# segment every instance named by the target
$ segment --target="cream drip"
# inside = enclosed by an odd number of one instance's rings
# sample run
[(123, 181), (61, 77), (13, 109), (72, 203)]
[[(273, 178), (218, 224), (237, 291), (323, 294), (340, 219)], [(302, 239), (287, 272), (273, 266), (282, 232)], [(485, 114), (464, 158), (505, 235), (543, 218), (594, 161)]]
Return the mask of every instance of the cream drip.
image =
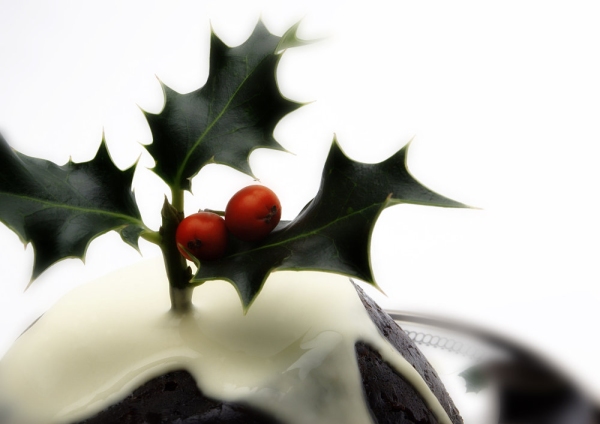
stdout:
[(62, 424), (86, 418), (123, 398), (147, 380), (172, 370), (185, 368), (194, 376), (200, 388), (207, 396), (230, 401), (244, 401), (290, 424), (372, 423), (364, 397), (354, 349), (357, 340), (368, 343), (419, 391), (441, 423), (451, 422), (441, 405), (418, 373), (379, 333), (347, 278), (339, 275), (313, 272), (276, 272), (269, 277), (260, 295), (245, 316), (234, 287), (224, 281), (208, 282), (196, 289), (193, 298), (195, 310), (181, 317), (171, 313), (166, 276), (161, 261), (149, 261), (74, 290), (63, 298), (17, 341), (0, 362), (0, 402), (10, 406), (16, 415), (15, 424)]

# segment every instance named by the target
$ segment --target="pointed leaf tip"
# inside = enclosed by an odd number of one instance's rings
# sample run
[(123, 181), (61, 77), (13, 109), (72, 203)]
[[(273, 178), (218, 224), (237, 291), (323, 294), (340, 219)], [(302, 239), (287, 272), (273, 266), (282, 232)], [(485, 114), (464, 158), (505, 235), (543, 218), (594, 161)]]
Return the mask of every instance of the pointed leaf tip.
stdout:
[(277, 53), (281, 53), (286, 50), (290, 48), (298, 47), (311, 44), (316, 42), (321, 41), (321, 39), (309, 40), (305, 40), (298, 37), (298, 32), (301, 22), (301, 20), (287, 30), (282, 36), (277, 46), (276, 51)]

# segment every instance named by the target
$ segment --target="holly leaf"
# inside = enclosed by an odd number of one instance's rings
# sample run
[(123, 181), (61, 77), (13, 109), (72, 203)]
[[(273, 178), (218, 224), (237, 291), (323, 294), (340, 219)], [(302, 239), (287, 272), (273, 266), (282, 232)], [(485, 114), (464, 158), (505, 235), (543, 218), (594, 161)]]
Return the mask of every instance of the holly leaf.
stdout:
[(384, 208), (397, 204), (405, 203), (449, 207), (468, 207), (463, 204), (439, 195), (419, 183), (409, 172), (406, 163), (408, 145), (386, 160), (376, 164), (368, 164), (354, 161), (346, 156), (334, 139), (323, 172), (320, 188), (316, 196), (293, 221), (281, 225), (259, 244), (242, 243), (233, 239), (225, 256), (220, 260), (202, 262), (191, 283), (198, 285), (208, 280), (219, 279), (229, 280), (236, 288), (245, 308), (249, 306), (261, 289), (270, 272), (276, 270), (297, 270), (308, 269), (339, 273), (375, 284), (369, 258), (370, 240), (375, 221)]
[(465, 370), (458, 375), (465, 380), (466, 393), (477, 393), (489, 385), (489, 380), (485, 373), (482, 369), (480, 365), (475, 365)]
[(301, 105), (281, 97), (275, 76), (282, 49), (301, 43), (295, 35), (297, 25), (280, 38), (269, 33), (263, 24), (259, 23), (250, 37), (244, 44), (233, 48), (228, 47), (213, 33), (211, 37), (209, 74), (207, 82), (202, 88), (187, 94), (180, 94), (163, 85), (166, 100), (163, 110), (158, 114), (145, 113), (153, 136), (153, 142), (146, 147), (156, 162), (154, 170), (171, 188), (191, 190), (191, 179), (208, 163), (224, 164), (250, 175), (249, 156), (254, 149), (260, 148), (283, 149), (273, 136), (274, 128), (280, 119)]
[(46, 160), (26, 156), (12, 149), (0, 134), (0, 220), (16, 233), (24, 243), (32, 242), (35, 254), (32, 281), (55, 262), (68, 257), (84, 258), (85, 252), (92, 239), (110, 230), (117, 230), (125, 242), (136, 248), (140, 233), (145, 229), (131, 187), (134, 169), (120, 170), (114, 165), (103, 141), (94, 159), (88, 162), (78, 163), (69, 162), (62, 167)]

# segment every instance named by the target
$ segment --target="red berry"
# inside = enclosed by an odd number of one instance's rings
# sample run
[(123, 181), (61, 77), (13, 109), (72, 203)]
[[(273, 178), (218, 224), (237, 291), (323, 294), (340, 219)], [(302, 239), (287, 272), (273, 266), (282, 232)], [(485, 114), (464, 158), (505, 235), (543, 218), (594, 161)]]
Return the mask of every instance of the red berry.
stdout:
[(273, 191), (261, 185), (253, 185), (244, 188), (236, 193), (230, 200), (226, 208), (225, 215), (225, 222), (228, 229), (235, 237), (245, 241), (257, 241), (265, 237), (276, 227), (280, 220), (281, 216), (281, 206), (279, 200)]
[(176, 238), (177, 246), (181, 254), (188, 260), (193, 260), (184, 249), (184, 248), (199, 260), (214, 260), (220, 258), (224, 254), (227, 243), (227, 229), (225, 225), (225, 221), (219, 215), (209, 212), (200, 212), (187, 216), (179, 225), (176, 232)]

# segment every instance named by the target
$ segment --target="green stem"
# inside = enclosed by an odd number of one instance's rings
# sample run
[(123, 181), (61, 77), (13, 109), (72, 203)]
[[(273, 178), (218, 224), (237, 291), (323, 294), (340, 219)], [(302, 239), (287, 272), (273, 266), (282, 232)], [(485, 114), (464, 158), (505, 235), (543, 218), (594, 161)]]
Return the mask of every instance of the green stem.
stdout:
[(173, 187), (171, 191), (172, 193), (172, 207), (179, 212), (182, 213), (184, 212), (184, 191), (176, 187)]
[(143, 239), (159, 246), (161, 245), (162, 241), (162, 237), (160, 233), (160, 232), (153, 231), (149, 230), (144, 230), (140, 235)]
[(223, 217), (225, 216), (225, 212), (223, 211), (214, 210), (210, 209), (203, 209), (204, 212), (210, 212), (218, 215)]
[[(176, 231), (179, 224), (183, 218), (183, 211), (179, 210), (168, 202), (165, 197), (162, 212), (162, 225), (160, 229), (161, 240), (160, 245), (164, 261), (169, 282), (172, 310), (177, 313), (185, 313), (192, 309), (191, 297), (193, 288), (190, 284), (192, 273), (185, 260), (179, 252), (176, 243)], [(183, 201), (182, 193), (178, 199)], [(183, 203), (179, 205), (183, 210)]]

